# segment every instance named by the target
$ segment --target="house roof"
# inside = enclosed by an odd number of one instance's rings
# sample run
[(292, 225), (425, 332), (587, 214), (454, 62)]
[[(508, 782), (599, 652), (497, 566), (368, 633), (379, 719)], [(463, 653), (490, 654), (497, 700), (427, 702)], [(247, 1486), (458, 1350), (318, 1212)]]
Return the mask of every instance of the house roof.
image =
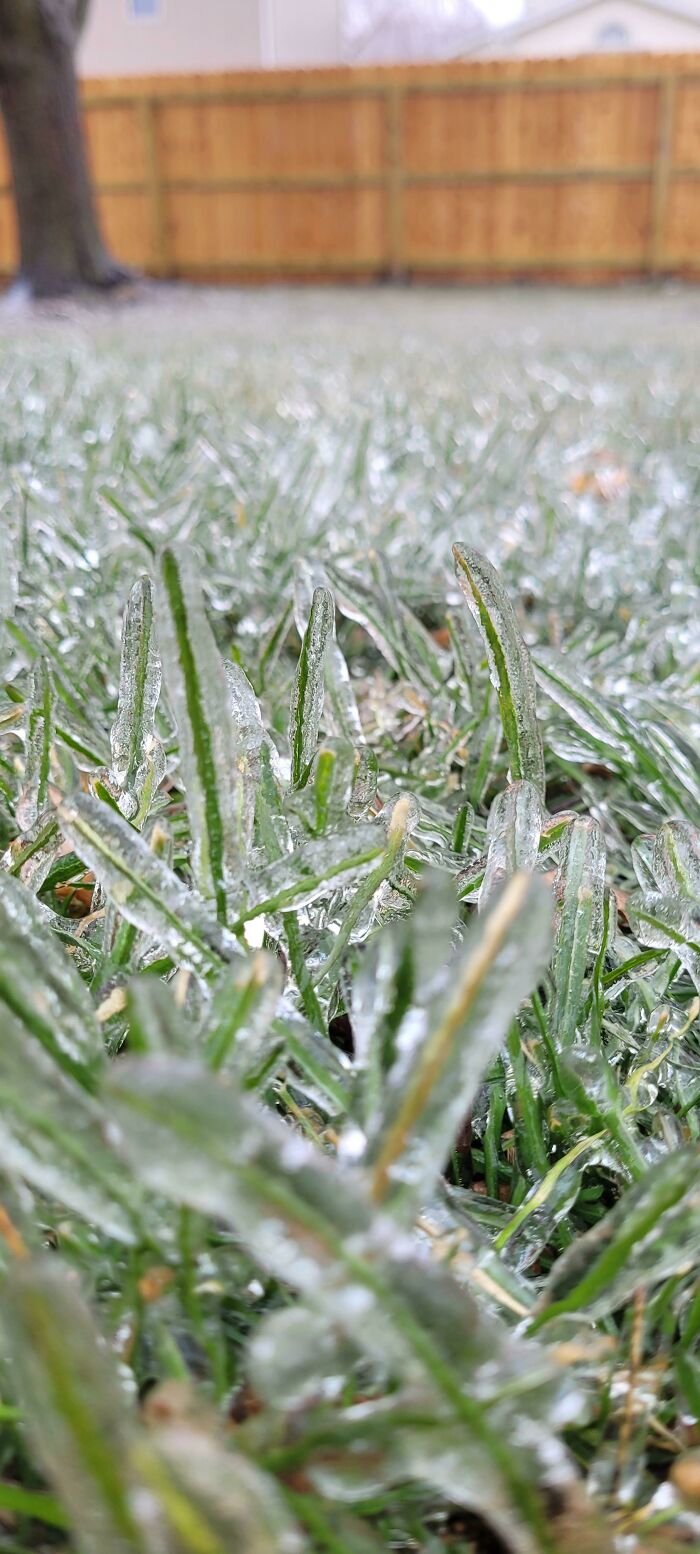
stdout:
[[(470, 57), (490, 48), (496, 40), (500, 46), (537, 33), (555, 22), (596, 9), (603, 0), (561, 0), (561, 3), (552, 5), (548, 10), (532, 15), (525, 14), (521, 19), (503, 28), (490, 30), (487, 37), (478, 40), (475, 47), (469, 50)], [(630, 0), (637, 8), (696, 25), (700, 34), (700, 13), (697, 9), (686, 6), (676, 0)]]

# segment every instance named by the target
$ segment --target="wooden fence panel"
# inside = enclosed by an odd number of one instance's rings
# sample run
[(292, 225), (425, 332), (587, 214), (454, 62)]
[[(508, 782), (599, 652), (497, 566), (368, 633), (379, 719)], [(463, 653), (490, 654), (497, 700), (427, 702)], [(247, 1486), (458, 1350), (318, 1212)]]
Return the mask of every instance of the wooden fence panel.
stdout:
[[(85, 120), (100, 212), (109, 243), (121, 259), (152, 274), (197, 277), (343, 276), (548, 277), (603, 281), (615, 275), (700, 274), (700, 56), (604, 56), (569, 60), (456, 62), (436, 66), (140, 78), (85, 83)], [(5, 147), (0, 135), (0, 273), (10, 273), (16, 262), (16, 236)]]

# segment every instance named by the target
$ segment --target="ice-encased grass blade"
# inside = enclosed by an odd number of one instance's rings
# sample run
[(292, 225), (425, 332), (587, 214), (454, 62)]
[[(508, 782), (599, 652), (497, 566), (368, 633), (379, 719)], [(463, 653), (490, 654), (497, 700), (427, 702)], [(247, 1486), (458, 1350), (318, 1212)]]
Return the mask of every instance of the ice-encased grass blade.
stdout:
[(412, 794), (400, 794), (388, 803), (382, 812), (382, 820), (386, 827), (386, 842), (383, 855), (373, 870), (362, 880), (344, 913), (332, 949), (321, 966), (314, 980), (318, 984), (323, 983), (341, 959), (360, 917), (376, 893), (391, 877), (400, 866), (411, 831), (415, 829), (420, 814), (418, 802)]
[(359, 818), (367, 813), (376, 798), (378, 779), (378, 763), (376, 755), (368, 746), (361, 746), (356, 752), (352, 787), (348, 804), (348, 814), (353, 818)]
[(321, 836), (333, 826), (345, 820), (348, 813), (353, 784), (354, 752), (351, 746), (338, 741), (324, 741), (319, 748), (315, 763), (312, 787), (307, 788), (308, 797), (313, 803), (313, 831), (316, 836)]
[(605, 844), (601, 828), (593, 818), (577, 817), (566, 830), (560, 866), (555, 881), (554, 890), (557, 903), (557, 920), (553, 968), (554, 992), (552, 1024), (557, 1044), (560, 1048), (574, 1043), (583, 999), (583, 989), (588, 968), (599, 950), (603, 929), (603, 906), (606, 860)]
[(358, 824), (350, 830), (304, 844), (265, 867), (251, 877), (251, 903), (232, 925), (236, 932), (246, 923), (261, 915), (289, 911), (309, 904), (330, 889), (342, 885), (349, 885), (366, 874), (385, 850), (385, 837), (382, 829), (371, 823)]
[[(461, 1430), (480, 1441), (490, 1469), (487, 1492), (479, 1489), (478, 1475), (463, 1484), (467, 1504), (476, 1503), (489, 1515), (493, 1488), (497, 1487), (502, 1526), (508, 1526), (516, 1551), (555, 1553), (536, 1485), (546, 1474), (547, 1450), (558, 1452), (546, 1422), (551, 1408), (551, 1370), (544, 1354), (519, 1349), (505, 1329), (482, 1312), (439, 1266), (411, 1257), (390, 1219), (376, 1215), (360, 1188), (305, 1141), (227, 1082), (189, 1063), (152, 1058), (122, 1062), (113, 1070), (108, 1087), (128, 1161), (144, 1182), (156, 1193), (232, 1223), (260, 1265), (298, 1290), (335, 1320), (374, 1361), (398, 1364), (405, 1376), (423, 1385), (458, 1437)], [(525, 1446), (502, 1438), (491, 1422), (496, 1398), (510, 1394), (516, 1377), (521, 1415), (534, 1411)], [(426, 1451), (420, 1477), (430, 1482), (432, 1463)], [(343, 1280), (350, 1280), (350, 1299), (342, 1300)]]
[(498, 572), (480, 552), (460, 544), (454, 544), (453, 552), (457, 580), (482, 636), (486, 649), (492, 683), (497, 692), (504, 733), (509, 752), (512, 779), (528, 779), (543, 798), (545, 789), (545, 773), (542, 741), (537, 717), (535, 680), (530, 655), (520, 632), (513, 607)]
[(629, 1188), (602, 1221), (577, 1239), (556, 1263), (547, 1282), (533, 1322), (533, 1329), (569, 1313), (581, 1312), (589, 1319), (599, 1320), (625, 1304), (636, 1290), (653, 1286), (681, 1269), (691, 1270), (700, 1264), (700, 1189), (698, 1182), (700, 1147), (696, 1144), (673, 1151), (646, 1171), (642, 1179)]
[(511, 879), (478, 924), (473, 925), (458, 955), (446, 965), (442, 980), (426, 1009), (424, 1031), (419, 1044), (398, 1041), (398, 1057), (386, 1080), (384, 1104), (369, 1144), (367, 1161), (371, 1174), (373, 1200), (401, 1205), (404, 1212), (412, 1212), (433, 1191), (451, 1144), (469, 1108), (485, 1072), (506, 1035), (510, 1021), (546, 966), (551, 942), (551, 898), (544, 884), (519, 873)]
[(43, 1047), (60, 1069), (69, 1074), (88, 1090), (94, 1090), (102, 1069), (104, 1054), (101, 1034), (87, 989), (47, 922), (47, 915), (30, 891), (11, 875), (0, 872), (0, 1006), (11, 1011), (21, 1023), (26, 1033)]
[(125, 1399), (107, 1351), (82, 1300), (74, 1275), (53, 1256), (19, 1263), (8, 1276), (0, 1301), (0, 1320), (12, 1357), (12, 1376), (27, 1427), (41, 1465), (67, 1509), (78, 1548), (88, 1554), (147, 1554), (149, 1543), (135, 1519), (127, 1467), (130, 1433)]
[(647, 947), (666, 950), (674, 953), (685, 967), (696, 987), (700, 992), (700, 901), (677, 895), (663, 895), (659, 892), (635, 892), (627, 898), (626, 911), (630, 925), (640, 943)]
[(405, 652), (405, 647), (396, 631), (395, 611), (387, 611), (385, 603), (378, 595), (374, 588), (356, 573), (347, 573), (329, 563), (327, 569), (339, 607), (346, 617), (362, 626), (392, 669), (400, 676), (410, 681), (413, 677), (413, 667)]
[(401, 645), (402, 656), (411, 670), (409, 677), (418, 680), (427, 691), (434, 693), (445, 683), (451, 664), (449, 655), (442, 650), (426, 628), (402, 598), (392, 568), (386, 555), (373, 549), (368, 557), (380, 609)]
[(216, 989), (202, 1034), (207, 1060), (212, 1070), (229, 1067), (242, 1074), (250, 1072), (260, 1061), (275, 1038), (272, 1023), (283, 988), (283, 969), (280, 959), (266, 951), (258, 951), (238, 970), (232, 968), (223, 975)]
[(329, 1041), (325, 1021), (321, 1032), (298, 1015), (284, 1010), (273, 1022), (273, 1033), (281, 1040), (280, 1058), (293, 1066), (295, 1088), (299, 1087), (298, 1073), (302, 1075), (302, 1088), (311, 1095), (313, 1103), (325, 1112), (337, 1117), (347, 1114), (351, 1107), (350, 1080), (346, 1065), (337, 1050)]
[(192, 1033), (180, 1009), (175, 1004), (172, 988), (153, 976), (134, 976), (127, 982), (125, 1015), (127, 1022), (127, 1039), (130, 1053), (172, 1053), (186, 1056), (191, 1055), (194, 1043)]
[(27, 834), (14, 838), (3, 855), (0, 865), (3, 871), (20, 879), (26, 888), (36, 893), (40, 890), (47, 877), (61, 845), (61, 838), (55, 814), (53, 810), (40, 816)]
[(28, 1182), (31, 1187), (83, 1217), (100, 1231), (121, 1241), (132, 1242), (138, 1238), (138, 1197), (121, 1181), (119, 1162), (106, 1143), (106, 1115), (95, 1099), (60, 1070), (42, 1049), (27, 1040), (26, 1030), (7, 1009), (3, 1011), (0, 1050), (0, 1165), (11, 1174)]
[(125, 919), (172, 951), (197, 973), (204, 976), (241, 953), (235, 939), (213, 917), (206, 903), (196, 896), (150, 848), (145, 840), (117, 812), (88, 794), (75, 794), (60, 803), (57, 813), (60, 826), (76, 852), (93, 872), (107, 895)]
[(653, 870), (659, 890), (663, 893), (684, 895), (692, 900), (700, 901), (700, 830), (684, 821), (668, 821), (661, 826), (653, 845)]
[(220, 923), (226, 922), (228, 892), (239, 884), (250, 841), (251, 816), (240, 766), (223, 663), (206, 615), (202, 593), (187, 556), (167, 548), (162, 555), (158, 601), (158, 631), (166, 688), (178, 730), (180, 761), (193, 844), (193, 865), (196, 883), (202, 897), (213, 898)]
[[(273, 870), (275, 864), (290, 855), (293, 850), (291, 830), (283, 809), (280, 787), (275, 779), (267, 749), (264, 745), (261, 749), (261, 778), (256, 807), (257, 825), (264, 852), (269, 861), (269, 871)], [(305, 1013), (315, 1029), (325, 1037), (327, 1033), (326, 1021), (314, 990), (306, 960), (300, 925), (294, 910), (282, 913), (282, 925), (287, 944), (291, 969), (297, 984)]]
[(4, 681), (6, 672), (5, 665), (8, 632), (7, 624), (13, 615), (17, 590), (17, 572), (14, 546), (4, 517), (0, 517), (0, 678)]
[[(265, 728), (259, 703), (249, 679), (242, 667), (231, 660), (225, 660), (223, 665), (229, 694), (229, 702), (240, 760), (248, 782), (247, 802), (254, 810), (255, 794), (260, 779), (262, 747), (266, 750), (272, 772), (277, 782), (282, 783), (282, 770), (278, 751), (271, 737)], [(248, 820), (246, 825), (252, 825), (252, 820)]]
[(327, 651), (333, 636), (335, 615), (333, 599), (328, 589), (321, 587), (314, 589), (309, 612), (308, 624), (304, 633), (291, 696), (289, 735), (291, 751), (291, 780), (293, 788), (301, 788), (307, 782), (317, 743), (324, 702), (325, 666)]
[(161, 666), (155, 635), (152, 584), (149, 577), (143, 575), (133, 586), (128, 598), (123, 619), (119, 686), (117, 710), (111, 731), (111, 777), (119, 791), (119, 808), (127, 819), (139, 821), (164, 772), (164, 755), (155, 728), (155, 716), (161, 689)]
[(250, 1554), (304, 1554), (306, 1545), (275, 1479), (265, 1473), (248, 1457), (234, 1450), (229, 1442), (198, 1422), (175, 1418), (147, 1437), (141, 1435), (132, 1446), (131, 1456), (142, 1483), (153, 1496), (170, 1537), (166, 1548), (178, 1554), (233, 1554), (234, 1549)]
[(538, 648), (532, 655), (536, 680), (540, 686), (567, 714), (575, 725), (589, 736), (595, 751), (601, 755), (624, 757), (627, 753), (626, 743), (612, 710), (590, 681), (569, 662), (568, 658), (549, 649)]
[[(573, 812), (563, 812), (550, 818), (543, 809), (543, 818), (538, 849), (539, 858), (543, 860), (548, 856), (557, 856), (563, 838), (569, 826), (576, 817)], [(488, 863), (488, 852), (478, 857), (464, 869), (457, 874), (456, 880), (459, 900), (471, 901), (478, 897), (482, 887)]]
[(538, 649), (533, 657), (538, 684), (567, 715), (577, 730), (583, 732), (585, 746), (605, 760), (629, 785), (646, 796), (650, 787), (665, 806), (671, 805), (696, 822), (700, 810), (695, 785), (683, 781), (683, 771), (663, 743), (655, 742), (649, 731), (621, 707), (606, 699), (585, 675), (571, 665), (568, 657), (548, 649)]
[[(326, 689), (331, 706), (338, 735), (352, 745), (363, 740), (362, 726), (356, 699), (346, 660), (337, 640), (334, 617), (332, 631), (326, 658)], [(295, 572), (295, 619), (299, 635), (302, 640), (308, 628), (314, 588), (318, 586), (328, 588), (327, 577), (323, 568), (319, 565), (299, 562)]]
[(362, 626), (390, 666), (401, 677), (424, 693), (434, 694), (446, 682), (449, 666), (449, 657), (441, 652), (421, 623), (400, 597), (386, 562), (375, 556), (372, 560), (373, 582), (369, 583), (356, 573), (348, 573), (329, 563), (328, 572), (342, 613)]
[(51, 772), (51, 754), (54, 735), (54, 696), (48, 660), (42, 657), (36, 663), (32, 671), (25, 715), (25, 768), (23, 785), (16, 807), (16, 818), (22, 832), (29, 831), (48, 804)]
[[(666, 878), (664, 873), (660, 881), (657, 871), (656, 862), (654, 856), (656, 838), (650, 835), (640, 835), (633, 840), (630, 850), (634, 871), (641, 889), (653, 892), (663, 887)], [(674, 893), (674, 887), (671, 887), (670, 893)]]
[(479, 892), (479, 909), (483, 910), (499, 886), (516, 872), (534, 873), (539, 858), (541, 836), (546, 817), (539, 793), (532, 783), (523, 780), (512, 784), (495, 799), (489, 813), (487, 828), (488, 851), (483, 880)]
[(410, 915), (370, 939), (362, 954), (352, 980), (351, 1017), (354, 1040), (354, 1066), (357, 1077), (357, 1098), (354, 1114), (368, 1133), (374, 1131), (385, 1100), (386, 1077), (397, 1061), (399, 1038), (408, 1025), (413, 1040), (419, 1040), (425, 1028), (425, 1008), (440, 990), (456, 946), (460, 941), (453, 881), (438, 871), (426, 871), (422, 877), (416, 902)]

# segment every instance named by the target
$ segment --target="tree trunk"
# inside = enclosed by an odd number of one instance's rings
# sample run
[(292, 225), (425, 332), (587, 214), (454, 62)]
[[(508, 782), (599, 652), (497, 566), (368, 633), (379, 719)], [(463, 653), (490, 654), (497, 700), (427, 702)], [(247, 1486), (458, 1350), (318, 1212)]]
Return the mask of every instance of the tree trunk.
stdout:
[(19, 280), (34, 297), (59, 296), (83, 286), (109, 288), (126, 279), (129, 274), (114, 262), (103, 245), (94, 204), (80, 114), (74, 55), (80, 23), (87, 7), (83, 0), (0, 0), (0, 99), (11, 163), (20, 241)]

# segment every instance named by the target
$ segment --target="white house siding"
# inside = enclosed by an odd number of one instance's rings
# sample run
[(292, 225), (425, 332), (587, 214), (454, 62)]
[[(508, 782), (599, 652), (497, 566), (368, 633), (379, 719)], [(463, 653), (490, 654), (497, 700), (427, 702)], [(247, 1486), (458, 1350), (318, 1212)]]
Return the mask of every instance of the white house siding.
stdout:
[(572, 56), (611, 49), (658, 52), (691, 51), (700, 49), (700, 23), (679, 18), (635, 4), (635, 0), (600, 0), (599, 4), (582, 8), (579, 12), (554, 19), (525, 31), (519, 36), (495, 38), (478, 51), (479, 57), (516, 57), (527, 58)]
[(140, 0), (92, 0), (78, 60), (81, 75), (95, 77), (165, 73), (221, 71), (263, 67), (298, 68), (338, 64), (340, 57), (340, 0), (146, 0), (157, 11), (154, 16), (135, 17)]
[(268, 46), (272, 53), (263, 59), (263, 63), (281, 68), (306, 68), (338, 65), (341, 58), (341, 0), (266, 0), (269, 11)]

